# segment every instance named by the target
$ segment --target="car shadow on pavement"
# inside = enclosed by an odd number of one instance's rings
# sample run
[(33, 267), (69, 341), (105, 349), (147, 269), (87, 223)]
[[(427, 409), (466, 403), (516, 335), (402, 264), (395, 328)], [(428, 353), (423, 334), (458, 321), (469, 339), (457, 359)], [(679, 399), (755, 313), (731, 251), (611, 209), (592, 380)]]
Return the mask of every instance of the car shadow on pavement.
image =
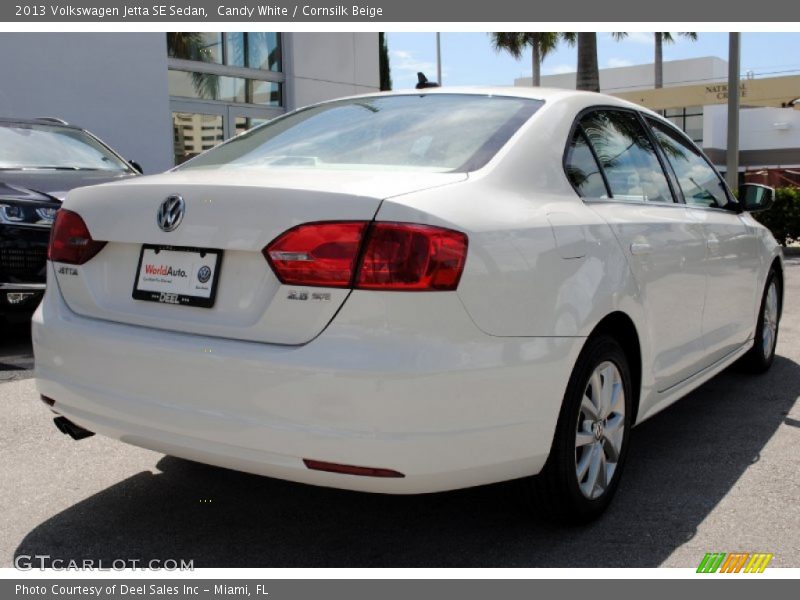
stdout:
[(416, 496), (371, 495), (295, 484), (164, 457), (156, 465), (158, 472), (141, 472), (57, 514), (30, 532), (17, 547), (15, 555), (50, 555), (51, 559), (96, 559), (108, 564), (115, 559), (193, 559), (195, 567), (652, 567), (660, 565), (675, 549), (693, 537), (698, 526), (752, 463), (759, 461), (761, 450), (784, 420), (800, 392), (800, 365), (779, 356), (769, 374), (755, 377), (730, 369), (659, 415), (634, 430), (627, 468), (617, 495), (605, 517), (583, 528), (563, 528), (534, 517), (520, 504), (514, 482), (453, 492)]

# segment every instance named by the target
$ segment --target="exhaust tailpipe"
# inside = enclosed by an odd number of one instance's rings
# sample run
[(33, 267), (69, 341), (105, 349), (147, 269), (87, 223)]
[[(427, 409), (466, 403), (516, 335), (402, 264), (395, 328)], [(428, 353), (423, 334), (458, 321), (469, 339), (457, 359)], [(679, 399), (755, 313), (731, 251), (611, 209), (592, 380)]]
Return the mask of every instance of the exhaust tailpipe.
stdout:
[(76, 440), (81, 440), (95, 435), (95, 433), (79, 426), (63, 416), (54, 418), (54, 423), (58, 430)]

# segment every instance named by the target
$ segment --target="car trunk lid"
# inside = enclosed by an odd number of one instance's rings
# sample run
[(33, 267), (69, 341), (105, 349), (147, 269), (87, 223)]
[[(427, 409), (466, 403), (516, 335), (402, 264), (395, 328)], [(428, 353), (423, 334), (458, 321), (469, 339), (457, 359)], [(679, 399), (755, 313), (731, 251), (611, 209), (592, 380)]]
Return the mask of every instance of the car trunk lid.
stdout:
[[(302, 345), (322, 331), (348, 297), (349, 289), (281, 285), (262, 253), (264, 247), (285, 231), (301, 223), (320, 221), (372, 220), (382, 199), (463, 180), (466, 174), (371, 171), (327, 171), (298, 168), (259, 170), (237, 168), (183, 171), (76, 190), (69, 195), (64, 207), (81, 215), (93, 239), (109, 242), (95, 257), (79, 267), (55, 263), (56, 280), (68, 306), (77, 314), (147, 327), (259, 342)], [(184, 249), (220, 250), (213, 307), (174, 305), (169, 297), (147, 302), (136, 291), (135, 282), (141, 283), (140, 261), (158, 277), (172, 267), (196, 284), (204, 258), (199, 254), (187, 254)], [(185, 209), (181, 223), (172, 231), (163, 231), (156, 221), (160, 206), (169, 197), (181, 196)], [(164, 254), (142, 253), (143, 245), (167, 249)]]

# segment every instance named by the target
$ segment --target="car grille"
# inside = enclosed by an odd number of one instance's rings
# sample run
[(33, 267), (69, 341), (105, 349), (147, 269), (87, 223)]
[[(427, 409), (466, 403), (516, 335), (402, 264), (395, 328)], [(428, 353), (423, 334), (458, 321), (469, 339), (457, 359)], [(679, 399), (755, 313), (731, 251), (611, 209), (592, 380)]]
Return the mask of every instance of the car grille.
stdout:
[(46, 264), (47, 252), (46, 247), (39, 247), (23, 249), (17, 248), (7, 248), (0, 247), (0, 272), (15, 277), (25, 277), (38, 280), (43, 276)]

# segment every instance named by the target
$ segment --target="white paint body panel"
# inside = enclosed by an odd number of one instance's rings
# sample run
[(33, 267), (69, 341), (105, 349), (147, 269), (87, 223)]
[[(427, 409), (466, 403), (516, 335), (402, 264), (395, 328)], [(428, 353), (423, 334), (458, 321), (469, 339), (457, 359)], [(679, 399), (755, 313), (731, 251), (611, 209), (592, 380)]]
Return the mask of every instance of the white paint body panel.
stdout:
[[(414, 493), (470, 486), (538, 473), (547, 459), (567, 381), (588, 335), (611, 313), (622, 313), (634, 324), (642, 350), (638, 422), (658, 412), (738, 358), (750, 346), (765, 278), (780, 250), (771, 235), (747, 215), (633, 203), (582, 201), (570, 186), (561, 163), (572, 123), (582, 109), (599, 104), (633, 107), (621, 100), (592, 94), (520, 88), (487, 92), (544, 98), (545, 104), (484, 167), (467, 175), (293, 170), (260, 174), (222, 169), (212, 174), (177, 172), (73, 192), (64, 205), (82, 215), (95, 239), (110, 239), (107, 247), (72, 276), (58, 275), (50, 264), (48, 292), (32, 323), (40, 393), (55, 399), (55, 409), (86, 428), (142, 446), (212, 464), (309, 483), (377, 492)], [(470, 248), (458, 291), (413, 293), (335, 290), (327, 307), (290, 302), (259, 251), (280, 233), (304, 221), (370, 219), (438, 225), (467, 233)], [(142, 243), (211, 247), (224, 249), (217, 310), (192, 309), (131, 301), (135, 259)], [(387, 479), (325, 473), (305, 469), (302, 458), (398, 470), (405, 478)], [(184, 224), (171, 234), (155, 228), (156, 208), (166, 194), (182, 193), (188, 206)]]

